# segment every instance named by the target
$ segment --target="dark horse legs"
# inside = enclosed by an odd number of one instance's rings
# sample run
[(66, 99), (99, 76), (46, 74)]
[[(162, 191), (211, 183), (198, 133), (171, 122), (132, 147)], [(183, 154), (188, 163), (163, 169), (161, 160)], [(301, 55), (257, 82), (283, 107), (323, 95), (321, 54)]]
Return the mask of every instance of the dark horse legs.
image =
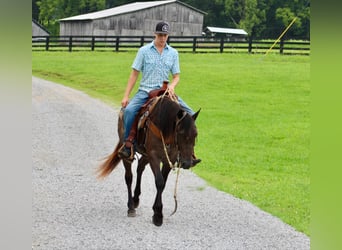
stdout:
[(127, 204), (128, 208), (128, 212), (127, 212), (129, 217), (135, 217), (136, 213), (134, 205), (134, 203), (132, 195), (132, 187), (131, 189), (132, 183), (132, 179), (133, 179), (131, 167), (131, 163), (124, 161), (123, 162), (125, 169), (125, 179), (127, 187), (128, 193), (128, 202)]
[(137, 170), (137, 180), (135, 189), (134, 194), (134, 198), (132, 195), (132, 182), (133, 178), (131, 166), (132, 164), (126, 161), (123, 161), (123, 162), (125, 169), (125, 179), (127, 187), (128, 193), (128, 204), (127, 202), (128, 210), (128, 217), (135, 217), (136, 213), (135, 208), (137, 208), (139, 204), (139, 197), (141, 193), (141, 180), (142, 174), (148, 161), (147, 162), (146, 158), (143, 157), (139, 159)]
[[(148, 163), (148, 161), (145, 157), (141, 157), (138, 162), (136, 186), (134, 192), (134, 198), (132, 195), (132, 181), (133, 177), (131, 167), (131, 163), (123, 161), (125, 168), (125, 179), (127, 187), (128, 193), (128, 204), (127, 202), (128, 210), (128, 217), (136, 217), (136, 212), (135, 208), (137, 208), (139, 204), (139, 197), (141, 193), (141, 184), (142, 174), (145, 169), (145, 167)], [(157, 192), (153, 208), (154, 213), (153, 218), (153, 223), (157, 226), (161, 226), (163, 222), (163, 215), (162, 211), (163, 207), (162, 202), (162, 193), (164, 189), (169, 173), (171, 169), (168, 164), (164, 163), (162, 169), (160, 169), (160, 165), (157, 161), (155, 164), (150, 164), (155, 178), (155, 183)]]
[(162, 211), (163, 207), (162, 200), (162, 193), (165, 187), (169, 172), (170, 172), (170, 167), (167, 165), (163, 164), (162, 170), (160, 170), (159, 164), (155, 165), (151, 165), (151, 167), (155, 177), (155, 183), (157, 190), (157, 192), (155, 200), (153, 207), (154, 214), (152, 218), (153, 222), (156, 226), (161, 226), (163, 222), (163, 215)]
[(138, 162), (137, 173), (136, 187), (135, 188), (133, 200), (134, 202), (134, 206), (136, 209), (139, 205), (139, 197), (141, 193), (141, 184), (142, 174), (145, 169), (145, 167), (148, 163), (148, 162), (147, 158), (143, 157), (141, 157)]

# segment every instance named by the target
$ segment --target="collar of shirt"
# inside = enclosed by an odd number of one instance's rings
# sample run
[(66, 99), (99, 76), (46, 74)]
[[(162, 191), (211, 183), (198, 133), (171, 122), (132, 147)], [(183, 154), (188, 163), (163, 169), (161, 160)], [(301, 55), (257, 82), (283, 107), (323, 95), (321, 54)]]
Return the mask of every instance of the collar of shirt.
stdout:
[[(154, 40), (153, 40), (150, 45), (150, 48), (153, 48), (157, 50), (157, 48), (154, 43)], [(168, 49), (169, 49), (170, 46), (166, 43), (165, 48), (164, 46), (163, 50)]]

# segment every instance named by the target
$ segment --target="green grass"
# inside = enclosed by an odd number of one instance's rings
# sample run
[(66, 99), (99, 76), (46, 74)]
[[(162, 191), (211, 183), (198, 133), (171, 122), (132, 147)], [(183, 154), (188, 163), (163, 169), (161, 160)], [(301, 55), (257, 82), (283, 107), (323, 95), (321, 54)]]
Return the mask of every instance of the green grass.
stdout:
[[(198, 127), (199, 135), (196, 147), (196, 155), (202, 159), (202, 163), (195, 167), (194, 171), (211, 185), (242, 199), (247, 200), (264, 210), (278, 217), (298, 230), (309, 235), (310, 213), (310, 176), (309, 163), (310, 129), (310, 57), (304, 56), (229, 54), (202, 54), (180, 53), (181, 69), (181, 80), (175, 91), (195, 110), (203, 108), (196, 122)], [(91, 52), (32, 52), (32, 74), (37, 76), (64, 84), (83, 91), (112, 105), (119, 105), (128, 79), (135, 53)]]

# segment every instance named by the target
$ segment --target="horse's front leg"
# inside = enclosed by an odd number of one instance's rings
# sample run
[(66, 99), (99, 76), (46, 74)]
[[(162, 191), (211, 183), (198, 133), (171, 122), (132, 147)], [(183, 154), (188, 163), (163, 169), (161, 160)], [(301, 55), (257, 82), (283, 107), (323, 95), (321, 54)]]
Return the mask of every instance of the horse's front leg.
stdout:
[(171, 169), (171, 168), (168, 163), (163, 163), (162, 172), (162, 173), (164, 180), (164, 186), (163, 191), (164, 189), (165, 188), (169, 173)]
[(158, 160), (153, 160), (155, 161), (150, 161), (150, 165), (152, 169), (155, 179), (155, 183), (157, 191), (157, 192), (155, 200), (153, 207), (154, 214), (152, 218), (153, 219), (153, 223), (157, 226), (161, 226), (163, 222), (163, 215), (162, 211), (163, 207), (162, 200), (162, 193), (164, 189), (165, 185), (165, 183), (163, 175), (160, 169), (160, 161)]
[(145, 169), (145, 167), (148, 163), (148, 161), (146, 157), (142, 156), (139, 160), (138, 162), (137, 171), (137, 178), (136, 185), (134, 193), (133, 202), (134, 200), (134, 206), (136, 209), (139, 205), (139, 197), (141, 193), (141, 184), (142, 174)]
[(128, 217), (135, 217), (136, 215), (135, 206), (134, 208), (134, 203), (132, 195), (132, 188), (131, 190), (132, 181), (133, 177), (131, 167), (131, 163), (127, 162), (128, 161), (123, 161), (123, 162), (125, 169), (125, 179), (127, 187), (128, 193), (128, 201), (127, 205), (128, 207), (128, 211), (127, 213)]

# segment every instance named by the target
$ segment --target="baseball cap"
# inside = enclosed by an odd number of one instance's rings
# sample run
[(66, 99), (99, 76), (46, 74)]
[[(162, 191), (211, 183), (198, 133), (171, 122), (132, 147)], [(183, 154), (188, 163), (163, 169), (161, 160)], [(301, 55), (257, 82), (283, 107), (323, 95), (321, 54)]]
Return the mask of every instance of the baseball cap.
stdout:
[(168, 23), (166, 22), (159, 22), (156, 26), (156, 28), (155, 33), (160, 34), (169, 34), (170, 27)]

